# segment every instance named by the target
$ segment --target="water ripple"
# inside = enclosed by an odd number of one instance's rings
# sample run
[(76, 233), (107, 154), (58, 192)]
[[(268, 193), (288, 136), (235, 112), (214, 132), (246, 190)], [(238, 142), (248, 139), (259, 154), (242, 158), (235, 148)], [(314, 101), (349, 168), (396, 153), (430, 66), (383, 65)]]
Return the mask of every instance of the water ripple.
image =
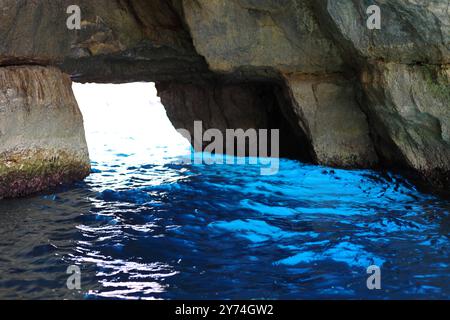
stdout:
[[(191, 165), (182, 162), (186, 159), (186, 142), (174, 145), (144, 144), (148, 136), (117, 135), (114, 131), (102, 131), (95, 128), (88, 132), (95, 141), (90, 143), (93, 169), (90, 177), (74, 186), (62, 187), (50, 194), (19, 200), (0, 201), (0, 298), (177, 299), (220, 299), (386, 298), (450, 298), (449, 264), (450, 204), (448, 200), (421, 192), (401, 177), (394, 174), (383, 174), (368, 170), (341, 170), (304, 164), (289, 160), (281, 160), (279, 174), (272, 176), (259, 176), (259, 166), (243, 165)], [(374, 263), (382, 268), (382, 290), (369, 291), (366, 286), (366, 268)], [(67, 266), (77, 264), (82, 271), (82, 290), (71, 291), (66, 288)]]

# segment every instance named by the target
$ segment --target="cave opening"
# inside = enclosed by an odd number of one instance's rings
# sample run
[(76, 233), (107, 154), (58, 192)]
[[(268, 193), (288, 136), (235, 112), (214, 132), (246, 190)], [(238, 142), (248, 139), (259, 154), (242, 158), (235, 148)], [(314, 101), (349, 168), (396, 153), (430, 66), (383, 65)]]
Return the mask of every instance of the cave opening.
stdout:
[(95, 168), (108, 167), (126, 157), (126, 163), (139, 165), (147, 162), (157, 163), (165, 159), (184, 155), (190, 153), (190, 145), (176, 130), (170, 121), (158, 96), (154, 83), (101, 84), (90, 84), (73, 83), (73, 90), (84, 120), (85, 133), (91, 160)]
[[(279, 131), (279, 147), (276, 157), (312, 162), (306, 137), (294, 129), (295, 125), (288, 121), (289, 102), (284, 96), (282, 87), (269, 83), (250, 83), (218, 87), (202, 86), (202, 90), (192, 90), (192, 86), (188, 87), (189, 93), (183, 92), (183, 103), (173, 103), (173, 97), (167, 99), (166, 86), (149, 82), (124, 83), (123, 84), (73, 83), (72, 89), (84, 119), (85, 134), (91, 161), (97, 168), (101, 161), (105, 168), (121, 158), (127, 157), (127, 163), (133, 162), (137, 165), (150, 161), (156, 163), (170, 159), (192, 155), (192, 147), (186, 136), (181, 135), (179, 130), (193, 131), (190, 125), (199, 121), (206, 125), (206, 129), (217, 128), (226, 136), (225, 131), (230, 130), (267, 129)], [(250, 108), (250, 116), (257, 112), (262, 120), (258, 122), (244, 121), (238, 122), (235, 118), (244, 118), (249, 115), (236, 110), (244, 110)], [(171, 95), (175, 92), (176, 99), (179, 99), (180, 92), (169, 86)], [(270, 137), (268, 143), (268, 154), (273, 157)], [(246, 140), (245, 156), (250, 157), (248, 146), (250, 141)], [(202, 151), (206, 151), (209, 143), (204, 143)], [(214, 96), (215, 102), (211, 102), (210, 96)], [(240, 154), (236, 151), (230, 155), (234, 156)], [(236, 91), (235, 86), (239, 87), (242, 91)], [(240, 142), (236, 138), (235, 147)], [(195, 96), (199, 100), (192, 99), (191, 95)], [(158, 97), (158, 89), (162, 98)], [(228, 126), (223, 127), (221, 121)], [(234, 105), (230, 107), (230, 100)], [(187, 89), (183, 84), (183, 90)]]

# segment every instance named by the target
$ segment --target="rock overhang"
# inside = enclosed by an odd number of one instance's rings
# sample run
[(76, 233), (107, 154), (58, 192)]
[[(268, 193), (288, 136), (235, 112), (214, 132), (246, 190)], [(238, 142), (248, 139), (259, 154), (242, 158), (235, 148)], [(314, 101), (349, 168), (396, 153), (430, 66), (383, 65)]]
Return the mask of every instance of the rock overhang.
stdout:
[[(344, 167), (370, 167), (378, 164), (391, 165), (413, 170), (434, 183), (441, 180), (447, 185), (450, 162), (448, 136), (450, 99), (448, 94), (449, 36), (449, 12), (436, 0), (421, 5), (409, 0), (380, 3), (383, 22), (381, 31), (366, 28), (366, 9), (373, 2), (364, 0), (359, 1), (266, 0), (262, 1), (240, 0), (179, 0), (77, 1), (82, 16), (80, 30), (68, 30), (66, 26), (67, 8), (73, 1), (63, 0), (21, 1), (4, 0), (1, 5), (0, 39), (0, 68), (17, 65), (36, 67), (58, 68), (78, 82), (103, 82), (116, 83), (153, 80), (166, 89), (161, 93), (173, 119), (199, 120), (220, 105), (223, 110), (237, 110), (228, 99), (203, 99), (200, 107), (205, 111), (188, 115), (182, 107), (195, 103), (197, 98), (185, 93), (190, 89), (204, 93), (204, 98), (215, 91), (233, 95), (232, 85), (249, 84), (240, 88), (252, 102), (258, 88), (264, 87), (277, 101), (278, 115), (289, 130), (316, 163)], [(246, 126), (261, 126), (256, 115)], [(228, 126), (239, 126), (239, 121), (230, 120)], [(240, 118), (236, 114), (229, 119)]]

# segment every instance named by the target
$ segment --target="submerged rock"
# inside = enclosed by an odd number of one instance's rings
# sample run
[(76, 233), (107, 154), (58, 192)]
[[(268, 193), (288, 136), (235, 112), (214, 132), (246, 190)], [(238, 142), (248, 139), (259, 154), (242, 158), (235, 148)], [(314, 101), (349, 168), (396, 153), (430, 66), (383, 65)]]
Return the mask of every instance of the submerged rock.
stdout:
[(83, 127), (83, 119), (72, 92), (70, 79), (57, 69), (34, 66), (0, 68), (0, 198), (23, 196), (40, 191), (64, 182), (70, 182), (82, 179), (90, 173), (90, 165)]

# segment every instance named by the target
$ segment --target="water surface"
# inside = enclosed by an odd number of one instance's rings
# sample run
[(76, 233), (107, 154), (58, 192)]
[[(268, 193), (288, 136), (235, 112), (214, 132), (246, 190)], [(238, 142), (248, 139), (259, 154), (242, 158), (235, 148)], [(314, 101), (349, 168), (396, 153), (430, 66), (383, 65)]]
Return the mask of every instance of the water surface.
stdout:
[[(114, 105), (123, 105), (127, 101), (116, 101), (99, 109), (101, 118), (92, 117), (91, 110), (84, 108), (93, 172), (85, 181), (27, 199), (0, 201), (0, 298), (175, 299), (221, 299), (380, 298), (387, 299), (420, 298), (450, 299), (449, 264), (450, 202), (437, 196), (422, 193), (399, 176), (364, 170), (340, 170), (303, 164), (297, 161), (281, 160), (279, 174), (272, 176), (260, 176), (260, 167), (253, 165), (201, 165), (179, 164), (190, 151), (184, 140), (173, 134), (172, 128), (155, 116), (165, 112), (157, 101), (128, 104), (126, 115)], [(366, 267), (377, 264), (382, 269), (382, 290), (369, 291), (366, 286)], [(66, 288), (66, 268), (71, 265), (80, 265), (82, 289), (71, 291)]]

